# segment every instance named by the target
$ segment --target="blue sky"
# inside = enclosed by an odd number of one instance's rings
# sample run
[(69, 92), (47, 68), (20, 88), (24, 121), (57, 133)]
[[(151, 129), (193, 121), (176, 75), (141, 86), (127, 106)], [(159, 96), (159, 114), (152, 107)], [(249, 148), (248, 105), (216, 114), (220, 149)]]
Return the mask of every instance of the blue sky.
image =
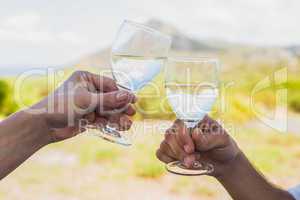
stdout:
[(107, 1), (95, 0), (28, 0), (24, 1), (8, 0), (0, 0), (0, 67), (16, 65), (58, 65), (67, 63), (109, 45), (112, 41), (120, 23), (125, 19), (142, 22), (152, 18), (157, 18), (174, 25), (187, 34), (199, 38), (215, 38), (238, 42), (244, 42), (262, 45), (277, 45), (300, 44), (300, 26), (298, 25), (300, 17), (300, 0), (190, 0), (186, 1), (178, 0), (111, 0)]

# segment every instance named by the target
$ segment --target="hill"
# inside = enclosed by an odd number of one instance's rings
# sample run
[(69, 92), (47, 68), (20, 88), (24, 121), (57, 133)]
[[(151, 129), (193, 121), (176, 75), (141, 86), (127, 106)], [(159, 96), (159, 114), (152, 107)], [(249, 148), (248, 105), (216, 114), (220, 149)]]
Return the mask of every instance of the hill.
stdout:
[[(232, 66), (232, 63), (246, 62), (255, 63), (259, 62), (270, 63), (273, 65), (279, 63), (288, 63), (292, 70), (296, 67), (300, 53), (300, 46), (289, 46), (285, 47), (269, 46), (265, 47), (246, 44), (241, 44), (224, 41), (221, 40), (211, 39), (200, 40), (187, 35), (172, 25), (156, 19), (152, 19), (145, 23), (146, 25), (171, 36), (172, 38), (172, 45), (170, 55), (182, 55), (205, 56), (218, 56), (227, 67)], [(110, 47), (102, 49), (92, 54), (82, 58), (74, 62), (76, 67), (94, 67), (104, 69), (108, 68), (110, 65)], [(227, 63), (228, 59), (232, 62)]]

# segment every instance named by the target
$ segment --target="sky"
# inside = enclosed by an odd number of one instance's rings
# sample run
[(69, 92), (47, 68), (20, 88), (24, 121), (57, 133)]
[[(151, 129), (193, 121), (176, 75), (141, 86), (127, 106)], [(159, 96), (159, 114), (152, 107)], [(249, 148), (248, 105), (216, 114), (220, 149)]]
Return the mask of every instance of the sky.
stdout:
[(209, 38), (262, 45), (300, 45), (300, 0), (294, 0), (167, 0), (78, 0), (8, 0), (0, 0), (0, 68), (4, 69), (8, 66), (41, 66), (62, 65), (71, 62), (91, 53), (106, 47), (111, 44), (118, 28), (124, 19), (128, 19), (139, 22), (144, 22), (150, 19), (155, 18), (171, 24), (188, 35), (200, 39)]

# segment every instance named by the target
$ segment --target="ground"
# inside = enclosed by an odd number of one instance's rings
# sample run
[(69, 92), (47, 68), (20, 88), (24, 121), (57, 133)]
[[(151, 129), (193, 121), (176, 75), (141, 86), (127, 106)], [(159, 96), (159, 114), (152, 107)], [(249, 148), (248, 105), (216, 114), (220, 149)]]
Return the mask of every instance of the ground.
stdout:
[[(163, 137), (163, 129), (172, 123), (167, 121), (149, 121), (145, 123), (137, 122), (135, 127), (156, 127), (148, 130), (135, 129), (135, 131), (145, 133), (136, 135), (133, 147), (128, 148), (109, 143), (89, 134), (84, 134), (68, 141), (50, 145), (44, 148), (6, 178), (0, 182), (0, 199), (11, 200), (30, 200), (34, 199), (43, 200), (97, 200), (101, 199), (114, 200), (150, 200), (154, 199), (163, 200), (208, 200), (215, 199), (219, 200), (230, 199), (226, 192), (214, 178), (208, 177), (185, 177), (173, 175), (166, 172), (163, 165), (155, 157), (155, 151)], [(295, 134), (282, 134), (267, 128), (257, 127), (252, 124), (236, 126), (232, 136), (237, 140), (241, 147), (260, 170), (274, 183), (286, 188), (290, 187), (300, 182), (300, 175), (299, 171), (300, 165), (300, 137)], [(162, 130), (157, 130), (157, 124), (163, 124)]]

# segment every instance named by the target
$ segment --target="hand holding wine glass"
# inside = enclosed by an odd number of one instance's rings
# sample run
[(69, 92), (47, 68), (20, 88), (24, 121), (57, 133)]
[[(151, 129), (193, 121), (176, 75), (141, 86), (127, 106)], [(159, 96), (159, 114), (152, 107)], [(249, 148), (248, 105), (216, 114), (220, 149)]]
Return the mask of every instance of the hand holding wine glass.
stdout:
[(187, 128), (182, 120), (176, 120), (172, 126), (172, 127), (167, 130), (164, 141), (161, 144), (156, 154), (159, 160), (165, 163), (171, 163), (179, 160), (188, 169), (192, 170), (194, 166), (194, 162), (204, 166), (208, 163), (214, 166), (214, 170), (210, 172), (203, 171), (204, 174), (218, 177), (230, 170), (230, 164), (241, 152), (236, 143), (222, 127), (219, 123), (207, 116), (192, 130), (192, 135), (186, 134)]
[[(172, 109), (176, 115), (177, 118), (183, 122), (188, 131), (187, 135), (191, 135), (194, 128), (204, 117), (209, 112), (210, 112), (218, 96), (218, 60), (209, 58), (182, 58), (179, 57), (175, 58), (168, 58), (165, 73), (165, 86), (168, 100)], [(204, 166), (195, 164), (194, 169), (186, 169), (181, 160), (167, 163), (166, 167), (169, 172), (181, 175), (200, 175), (210, 173), (214, 170), (213, 165), (208, 163)]]
[[(158, 31), (141, 24), (125, 20), (121, 26), (118, 32), (115, 40), (112, 46), (111, 53), (111, 72), (114, 79), (117, 83), (119, 89), (136, 93), (158, 75), (163, 67), (169, 49), (171, 45), (171, 39), (169, 36), (165, 35)], [(96, 134), (100, 137), (106, 140), (125, 146), (130, 146), (132, 142), (129, 134), (120, 133), (116, 128), (107, 124)]]

